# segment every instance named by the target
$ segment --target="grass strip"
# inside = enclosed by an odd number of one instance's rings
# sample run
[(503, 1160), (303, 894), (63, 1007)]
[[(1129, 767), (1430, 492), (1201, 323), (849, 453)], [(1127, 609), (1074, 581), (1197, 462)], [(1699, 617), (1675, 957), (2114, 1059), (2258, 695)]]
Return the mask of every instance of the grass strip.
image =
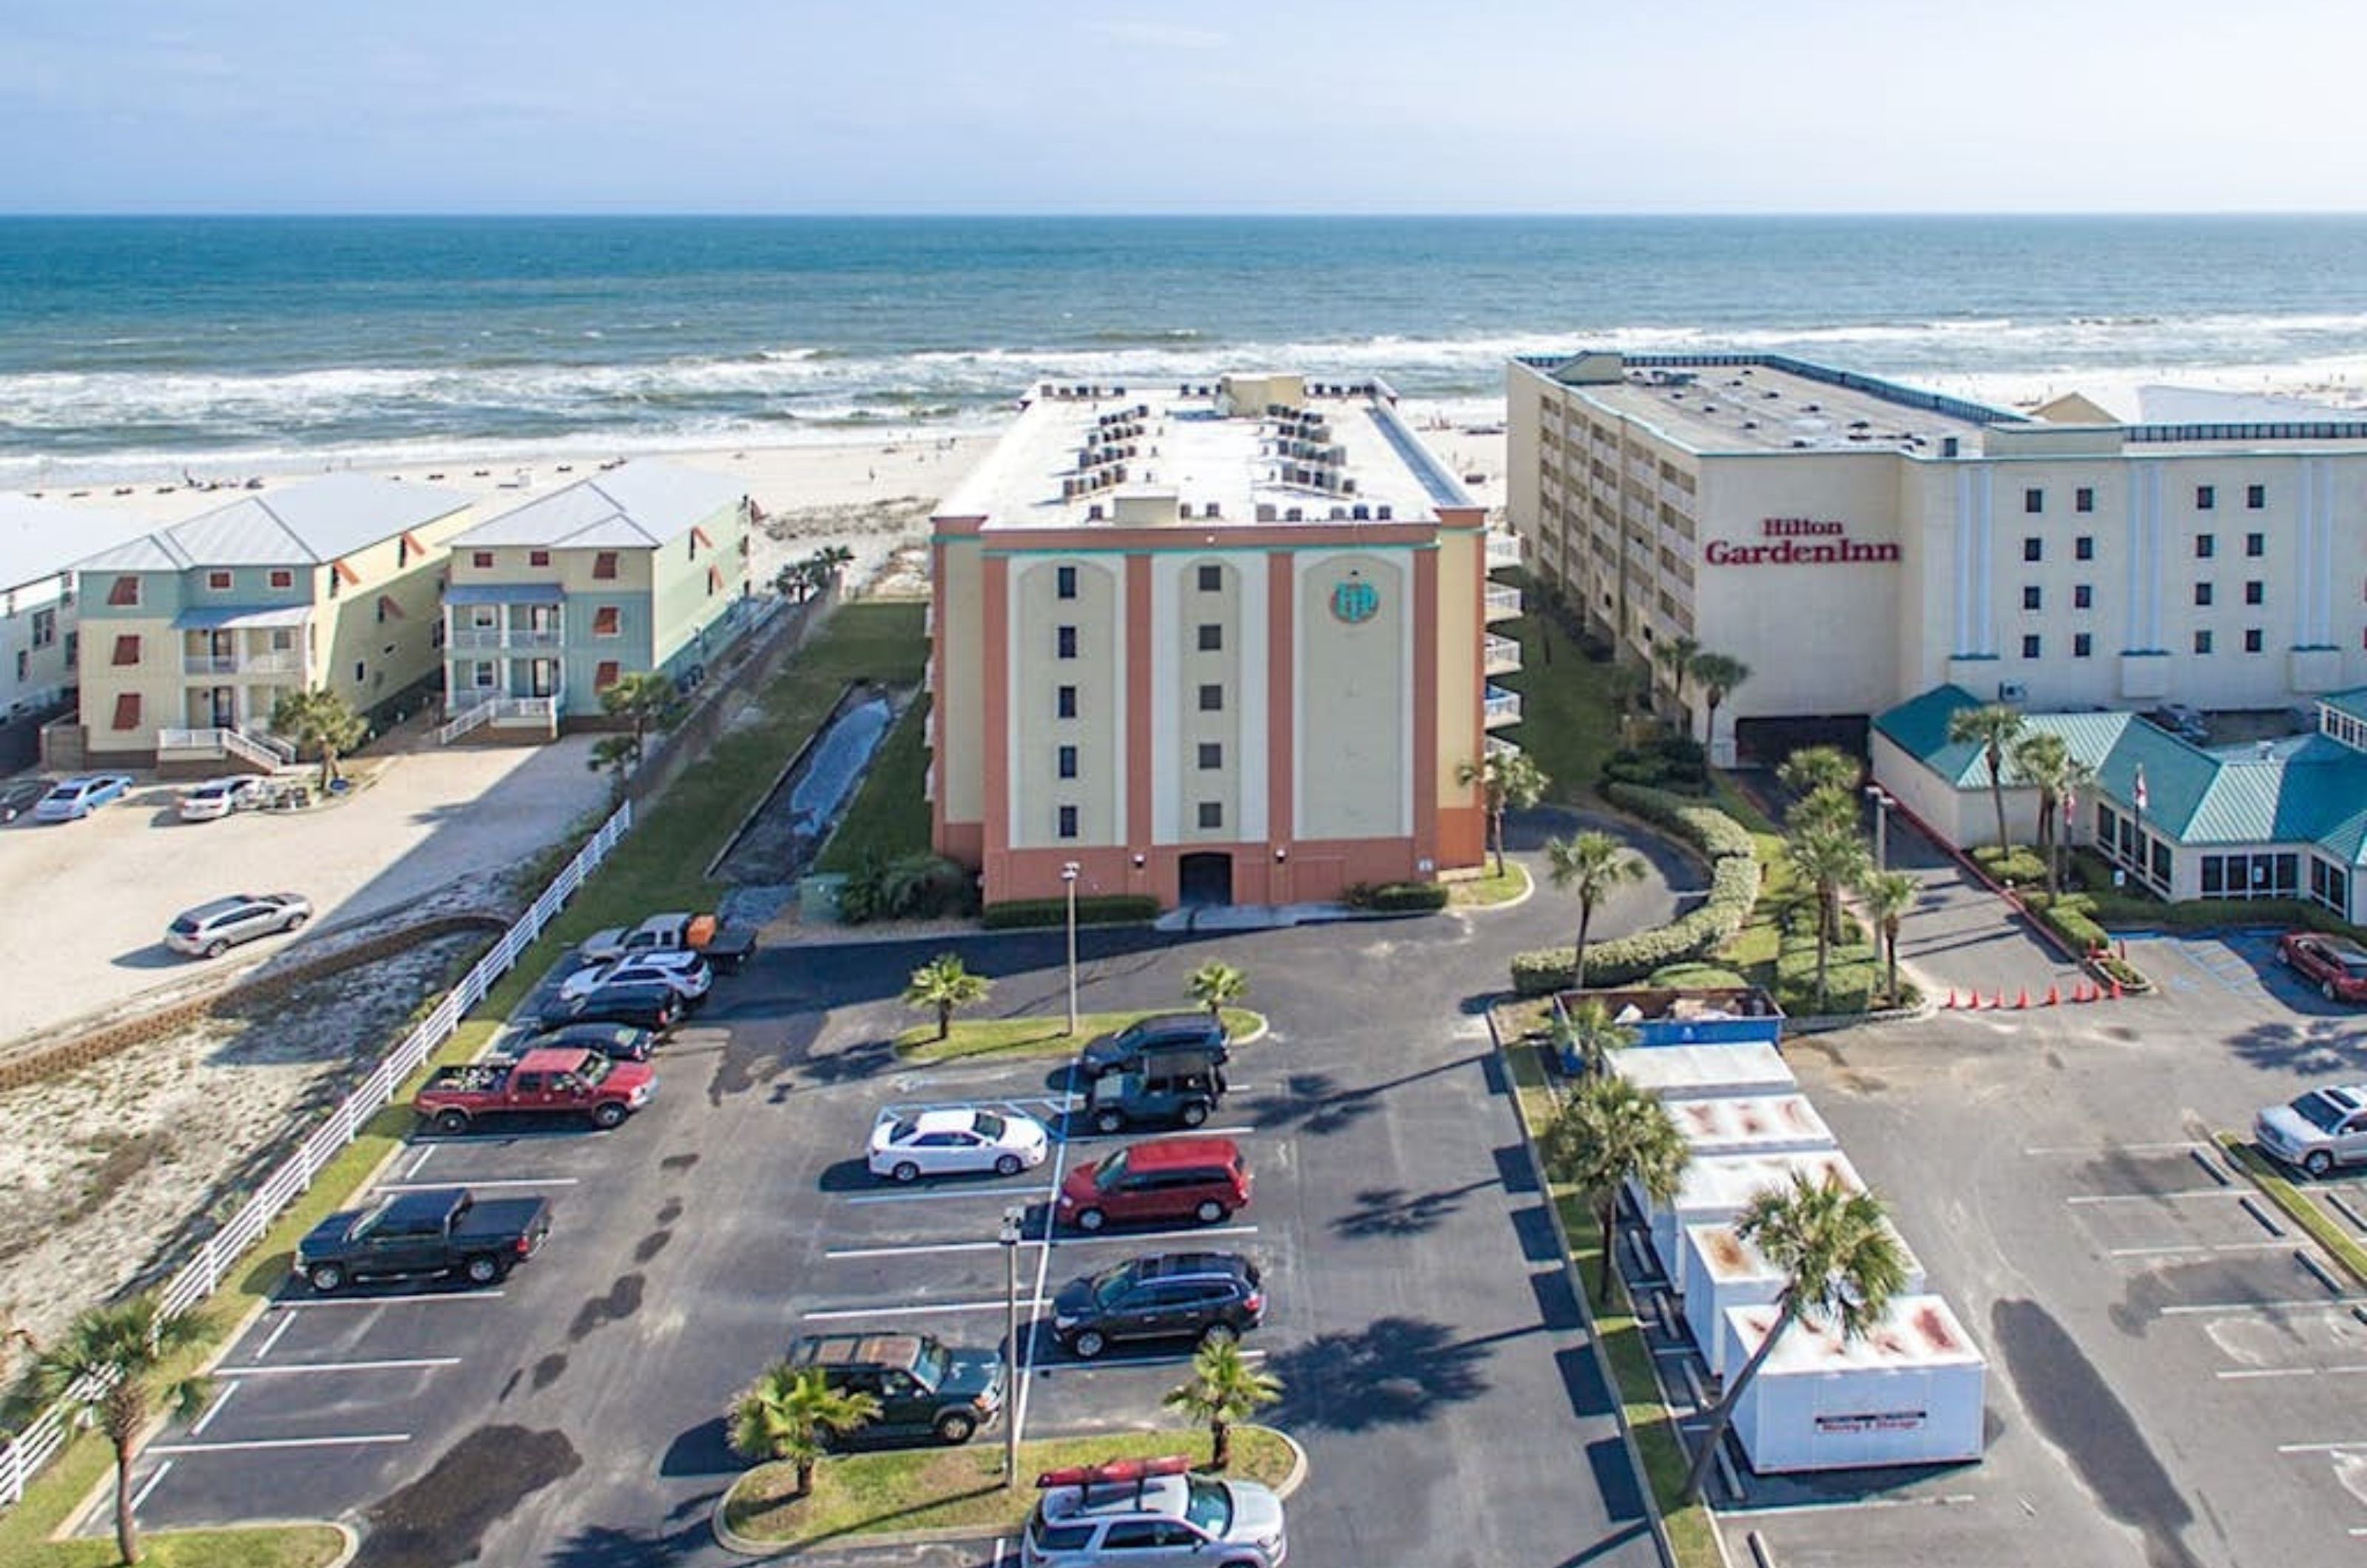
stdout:
[[(337, 1560), (345, 1545), (340, 1531), (319, 1524), (199, 1530), (142, 1531), (140, 1538), (143, 1568), (323, 1568)], [(14, 1568), (118, 1568), (122, 1562), (111, 1532), (106, 1538), (41, 1542), (23, 1551), (9, 1551), (4, 1559)]]
[[(1167, 1454), (1206, 1455), (1208, 1439), (1205, 1430), (1191, 1427), (1024, 1441), (1019, 1447), (1019, 1486), (1006, 1490), (1001, 1483), (1002, 1446), (991, 1440), (958, 1448), (924, 1448), (831, 1457), (821, 1462), (810, 1496), (795, 1497), (796, 1467), (787, 1463), (761, 1465), (734, 1483), (724, 1502), (724, 1522), (735, 1534), (769, 1547), (798, 1547), (863, 1536), (925, 1529), (971, 1529), (981, 1536), (1006, 1535), (1023, 1528), (1037, 1496), (1030, 1483), (1043, 1470)], [(1280, 1433), (1244, 1424), (1232, 1428), (1231, 1478), (1278, 1485), (1293, 1469), (1296, 1455)]]
[[(955, 1021), (946, 1038), (938, 1040), (934, 1022), (918, 1024), (898, 1035), (892, 1044), (899, 1058), (911, 1063), (928, 1063), (980, 1058), (1065, 1057), (1074, 1055), (1097, 1035), (1117, 1032), (1143, 1019), (1172, 1012), (1174, 1008), (1079, 1014), (1077, 1034), (1068, 1033), (1065, 1016)], [(1263, 1015), (1246, 1009), (1226, 1008), (1221, 1013), (1229, 1040), (1239, 1042), (1262, 1030), (1267, 1021)]]
[(2359, 1284), (2367, 1285), (2367, 1250), (2254, 1148), (2233, 1133), (2215, 1134), (2216, 1141), (2231, 1158), (2271, 1201), (2328, 1253)]
[(1498, 875), (1491, 869), (1479, 877), (1456, 881), (1448, 885), (1450, 908), (1483, 908), (1505, 904), (1523, 896), (1530, 889), (1531, 882), (1525, 868), (1514, 862), (1508, 862), (1503, 874)]

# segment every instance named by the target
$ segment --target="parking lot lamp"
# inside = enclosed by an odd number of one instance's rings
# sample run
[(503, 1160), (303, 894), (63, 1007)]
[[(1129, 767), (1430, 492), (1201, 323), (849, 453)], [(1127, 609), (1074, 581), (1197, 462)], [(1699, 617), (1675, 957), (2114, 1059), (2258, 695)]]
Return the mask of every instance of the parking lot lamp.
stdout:
[(1065, 888), (1066, 908), (1066, 961), (1067, 1031), (1071, 1039), (1077, 1035), (1079, 1029), (1077, 963), (1077, 884), (1081, 868), (1077, 862), (1064, 863), (1061, 874)]
[(1018, 1371), (1022, 1359), (1018, 1335), (1017, 1256), (1027, 1211), (1024, 1206), (1013, 1205), (1003, 1211), (999, 1237), (1005, 1261), (1006, 1304), (1006, 1382), (1004, 1404), (1003, 1483), (1006, 1489), (1015, 1486), (1017, 1478), (1018, 1408)]
[(1895, 801), (1879, 784), (1867, 784), (1864, 791), (1867, 799), (1873, 804), (1874, 814), (1874, 860), (1876, 871), (1886, 871), (1886, 813)]

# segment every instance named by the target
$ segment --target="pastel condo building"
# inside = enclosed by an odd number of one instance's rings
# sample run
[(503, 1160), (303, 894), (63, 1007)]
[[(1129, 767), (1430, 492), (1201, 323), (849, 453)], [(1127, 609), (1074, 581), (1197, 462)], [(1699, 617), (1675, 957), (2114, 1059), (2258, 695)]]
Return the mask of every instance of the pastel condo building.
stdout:
[(1517, 592), (1488, 581), (1491, 560), (1509, 559), (1509, 536), (1492, 553), (1482, 511), (1399, 417), (1386, 385), (1245, 375), (1157, 391), (1097, 385), (1038, 386), (994, 451), (934, 515), (929, 790), (936, 849), (981, 873), (988, 901), (1061, 896), (1072, 872), (1079, 893), (1149, 895), (1163, 904), (1331, 900), (1353, 885), (1430, 879), (1481, 860), (1485, 829), (1478, 790), (1467, 776), (1519, 708), (1489, 677), (1518, 667), (1517, 647), (1487, 627), (1520, 612)]

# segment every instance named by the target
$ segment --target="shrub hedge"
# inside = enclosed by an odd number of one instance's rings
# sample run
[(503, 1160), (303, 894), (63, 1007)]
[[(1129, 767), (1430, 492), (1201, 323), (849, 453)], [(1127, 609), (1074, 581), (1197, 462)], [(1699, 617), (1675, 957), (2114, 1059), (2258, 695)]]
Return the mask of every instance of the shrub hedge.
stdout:
[(1393, 883), (1383, 885), (1353, 885), (1343, 891), (1342, 901), (1352, 908), (1379, 912), (1432, 912), (1444, 909), (1449, 902), (1450, 888), (1441, 883)]
[[(1011, 900), (986, 906), (980, 921), (986, 929), (994, 930), (1064, 925), (1067, 916), (1067, 899), (1054, 898)], [(1146, 922), (1157, 918), (1160, 905), (1154, 897), (1135, 895), (1102, 895), (1076, 898), (1077, 921), (1081, 925)]]
[(1705, 750), (1699, 742), (1685, 736), (1670, 735), (1641, 747), (1620, 750), (1606, 760), (1600, 774), (1605, 785), (1619, 784), (1676, 791), (1690, 795), (1701, 795), (1707, 791), (1709, 779)]
[[(1704, 903), (1669, 925), (1591, 945), (1587, 957), (1587, 982), (1593, 986), (1627, 984), (1670, 965), (1705, 960), (1744, 926), (1759, 896), (1760, 869), (1750, 834), (1724, 812), (1693, 800), (1640, 786), (1613, 783), (1603, 792), (1612, 802), (1691, 842), (1711, 860), (1710, 893)], [(1563, 948), (1516, 954), (1509, 965), (1514, 989), (1521, 996), (1545, 995), (1570, 987), (1573, 977), (1573, 950)]]
[(1976, 848), (1971, 852), (1991, 878), (2006, 885), (2019, 886), (2043, 886), (2046, 876), (2045, 863), (2033, 849), (2015, 844), (2001, 852), (1992, 845)]
[(2065, 894), (2051, 899), (2042, 892), (2023, 895), (2023, 903), (2040, 921), (2082, 953), (2108, 944), (2108, 935), (2093, 916), (2093, 899), (2082, 894)]

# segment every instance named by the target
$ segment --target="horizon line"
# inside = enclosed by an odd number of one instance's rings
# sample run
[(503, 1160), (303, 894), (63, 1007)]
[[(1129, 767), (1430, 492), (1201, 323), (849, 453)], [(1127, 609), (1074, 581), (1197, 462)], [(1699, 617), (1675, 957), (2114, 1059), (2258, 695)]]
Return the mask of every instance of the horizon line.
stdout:
[(2327, 209), (1569, 209), (1287, 211), (1191, 209), (1092, 210), (947, 209), (0, 209), (0, 221), (115, 220), (737, 220), (911, 221), (914, 220), (1101, 221), (1406, 221), (1596, 220), (1783, 221), (2088, 220), (2322, 220), (2367, 218), (2367, 207)]

